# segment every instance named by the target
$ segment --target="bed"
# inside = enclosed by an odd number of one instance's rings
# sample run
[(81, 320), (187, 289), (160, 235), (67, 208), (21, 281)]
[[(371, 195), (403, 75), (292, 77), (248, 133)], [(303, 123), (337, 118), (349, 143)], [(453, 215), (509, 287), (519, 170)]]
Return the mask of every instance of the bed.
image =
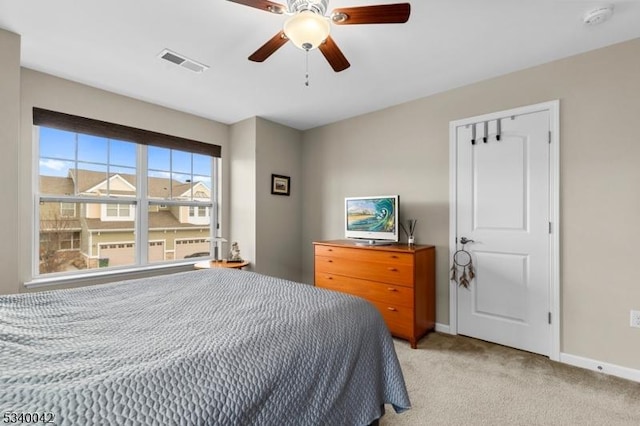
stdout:
[(363, 299), (255, 273), (231, 269), (208, 269), (83, 288), (4, 296), (0, 296), (0, 414), (6, 419), (49, 420), (58, 425), (95, 424), (135, 424), (154, 425), (187, 424), (245, 425), (368, 425), (384, 414), (384, 404), (389, 404), (399, 413), (411, 407), (390, 334), (377, 310)]

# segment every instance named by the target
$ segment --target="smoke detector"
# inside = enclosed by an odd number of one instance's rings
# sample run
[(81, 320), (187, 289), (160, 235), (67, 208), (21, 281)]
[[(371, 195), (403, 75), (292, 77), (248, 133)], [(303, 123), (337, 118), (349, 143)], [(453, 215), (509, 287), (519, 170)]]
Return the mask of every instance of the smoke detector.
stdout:
[(189, 70), (197, 73), (201, 73), (207, 70), (210, 67), (196, 61), (190, 59), (184, 56), (172, 51), (168, 49), (165, 49), (157, 56), (161, 59), (165, 60)]
[(613, 5), (607, 5), (596, 8), (588, 12), (584, 15), (583, 22), (587, 25), (592, 26), (600, 24), (606, 21), (612, 16), (613, 12)]

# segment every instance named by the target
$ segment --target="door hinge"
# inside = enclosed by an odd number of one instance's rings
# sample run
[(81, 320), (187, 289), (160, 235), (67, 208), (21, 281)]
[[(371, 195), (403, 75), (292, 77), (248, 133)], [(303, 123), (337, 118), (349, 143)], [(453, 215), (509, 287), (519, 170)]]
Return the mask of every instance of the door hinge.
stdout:
[(552, 140), (552, 134), (550, 130), (548, 133), (548, 143), (551, 144)]
[(551, 324), (552, 324), (552, 316), (551, 312), (548, 312), (548, 323)]
[(552, 222), (550, 222), (548, 223), (549, 227), (549, 234), (552, 234)]

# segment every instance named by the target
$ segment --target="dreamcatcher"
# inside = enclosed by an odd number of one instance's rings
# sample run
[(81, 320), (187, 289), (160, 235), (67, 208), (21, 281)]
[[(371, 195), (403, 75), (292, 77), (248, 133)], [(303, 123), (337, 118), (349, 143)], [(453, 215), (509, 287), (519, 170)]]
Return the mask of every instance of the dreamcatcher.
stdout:
[(475, 278), (475, 271), (473, 266), (471, 254), (465, 249), (465, 245), (470, 242), (474, 242), (473, 240), (469, 240), (463, 237), (461, 240), (462, 248), (454, 253), (453, 258), (453, 264), (451, 268), (451, 280), (455, 281), (460, 287), (469, 288), (470, 282)]

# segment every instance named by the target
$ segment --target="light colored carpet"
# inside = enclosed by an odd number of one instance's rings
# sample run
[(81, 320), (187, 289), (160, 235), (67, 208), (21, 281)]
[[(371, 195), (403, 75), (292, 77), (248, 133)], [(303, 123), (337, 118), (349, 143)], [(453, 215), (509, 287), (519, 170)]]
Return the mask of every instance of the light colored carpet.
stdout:
[(385, 407), (387, 412), (380, 422), (381, 426), (404, 425), (640, 425), (640, 383), (630, 381), (558, 363), (541, 356), (461, 336), (431, 333), (419, 342), (418, 349), (412, 350), (407, 342), (395, 339), (395, 347), (402, 366), (413, 409), (397, 415), (390, 406)]

